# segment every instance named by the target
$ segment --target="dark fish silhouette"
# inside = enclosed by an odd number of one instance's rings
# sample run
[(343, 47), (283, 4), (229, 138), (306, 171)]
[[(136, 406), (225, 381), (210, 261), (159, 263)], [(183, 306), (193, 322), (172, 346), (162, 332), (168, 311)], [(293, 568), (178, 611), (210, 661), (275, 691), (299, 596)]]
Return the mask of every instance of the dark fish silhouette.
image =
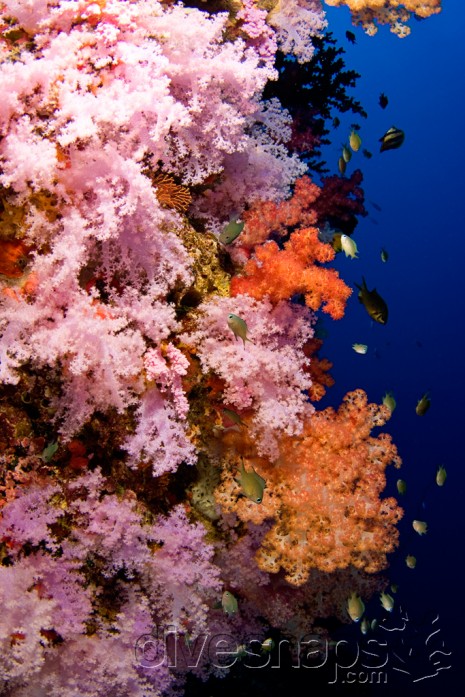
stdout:
[(379, 97), (379, 104), (382, 109), (385, 109), (388, 104), (388, 100), (387, 96), (383, 93), (381, 93)]
[(356, 42), (356, 38), (354, 33), (349, 30), (348, 29), (345, 33), (347, 39), (350, 43), (355, 44)]
[(401, 130), (393, 126), (379, 139), (381, 143), (380, 152), (392, 149), (396, 149), (400, 147), (404, 141), (405, 137), (405, 133)]
[(372, 153), (366, 149), (363, 149), (362, 152), (364, 156), (368, 159), (371, 159), (372, 155)]
[(336, 116), (333, 120), (332, 124), (334, 128), (337, 128), (340, 124), (340, 119), (337, 117)]
[(384, 300), (375, 289), (369, 291), (364, 278), (362, 278), (362, 286), (355, 284), (359, 291), (358, 296), (360, 301), (364, 306), (370, 317), (375, 321), (382, 324), (386, 324), (388, 317), (388, 306)]

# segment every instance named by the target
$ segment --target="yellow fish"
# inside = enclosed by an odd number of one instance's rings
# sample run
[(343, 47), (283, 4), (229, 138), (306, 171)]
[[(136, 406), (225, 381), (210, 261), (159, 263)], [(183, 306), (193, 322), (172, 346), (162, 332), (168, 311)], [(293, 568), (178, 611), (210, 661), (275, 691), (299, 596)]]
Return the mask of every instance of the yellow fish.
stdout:
[(348, 599), (347, 602), (347, 610), (350, 617), (354, 622), (358, 622), (361, 618), (365, 610), (365, 606), (361, 598), (354, 591)]
[(349, 138), (349, 142), (350, 146), (354, 152), (358, 151), (361, 145), (362, 141), (360, 137), (356, 131), (352, 130), (350, 135)]
[(362, 278), (362, 286), (355, 284), (359, 291), (358, 296), (360, 301), (364, 306), (368, 314), (373, 320), (382, 324), (386, 324), (388, 317), (388, 308), (386, 303), (382, 297), (378, 293), (375, 289), (369, 291), (364, 278)]
[(357, 353), (362, 354), (366, 354), (368, 349), (368, 345), (358, 343), (354, 343), (352, 346), (353, 350)]
[(405, 559), (406, 564), (408, 568), (413, 569), (416, 567), (416, 558), (412, 555), (407, 555)]
[(403, 495), (406, 493), (407, 487), (406, 482), (402, 479), (398, 479), (397, 482), (397, 487), (398, 493)]
[(262, 651), (266, 652), (270, 652), (273, 648), (274, 646), (274, 642), (270, 637), (262, 642), (261, 647)]
[(426, 534), (427, 530), (427, 524), (426, 522), (417, 520), (413, 520), (412, 525), (415, 531), (420, 535)]
[(237, 600), (234, 596), (230, 591), (224, 591), (222, 595), (222, 606), (224, 611), (227, 615), (231, 615), (237, 613), (238, 609), (238, 604)]
[(389, 257), (388, 253), (383, 247), (381, 250), (381, 259), (384, 263), (387, 262), (387, 261)]
[(392, 612), (394, 605), (394, 598), (388, 594), (384, 592), (380, 594), (380, 600), (383, 607), (383, 608), (389, 612)]
[(341, 175), (345, 175), (344, 174), (346, 170), (346, 163), (343, 157), (339, 157), (338, 164), (338, 168)]
[(237, 481), (241, 485), (244, 495), (251, 500), (258, 504), (262, 503), (264, 490), (266, 487), (266, 481), (261, 476), (257, 474), (253, 467), (249, 473), (245, 470), (243, 461), (241, 461), (241, 465)]
[(362, 634), (366, 635), (368, 632), (370, 628), (370, 624), (366, 617), (362, 619), (361, 626), (361, 630)]
[(428, 396), (428, 392), (423, 395), (423, 396), (418, 402), (416, 408), (416, 414), (420, 416), (422, 416), (426, 414), (431, 405), (431, 401)]
[(436, 476), (436, 484), (439, 486), (443, 486), (446, 480), (447, 474), (446, 470), (443, 466), (439, 466)]
[(383, 405), (387, 406), (391, 413), (395, 410), (396, 406), (396, 401), (394, 397), (392, 392), (387, 392), (384, 396), (382, 401)]
[(342, 149), (342, 156), (345, 163), (348, 163), (350, 160), (352, 156), (351, 152), (350, 151), (345, 144)]
[(354, 240), (350, 237), (348, 235), (342, 234), (340, 240), (341, 245), (342, 249), (347, 257), (358, 258), (358, 249), (356, 244)]
[(244, 341), (244, 347), (246, 341), (253, 343), (253, 341), (247, 337), (248, 329), (246, 322), (240, 317), (234, 314), (230, 313), (228, 316), (227, 322), (229, 327), (233, 332), (235, 336), (235, 338), (239, 337)]

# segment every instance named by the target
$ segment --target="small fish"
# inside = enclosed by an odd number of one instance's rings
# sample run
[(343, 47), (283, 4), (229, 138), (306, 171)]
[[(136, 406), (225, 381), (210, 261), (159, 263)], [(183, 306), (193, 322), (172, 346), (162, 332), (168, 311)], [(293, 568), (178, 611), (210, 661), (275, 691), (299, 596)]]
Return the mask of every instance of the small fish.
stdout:
[(239, 425), (235, 424), (235, 425), (229, 427), (225, 427), (222, 425), (215, 424), (212, 429), (213, 434), (215, 438), (219, 438), (221, 435), (232, 431), (240, 433), (241, 429)]
[(405, 495), (407, 488), (406, 482), (402, 479), (398, 479), (396, 484), (398, 493), (402, 495)]
[(347, 147), (346, 145), (343, 145), (342, 150), (342, 156), (345, 163), (346, 163), (350, 162), (352, 155), (351, 151)]
[(387, 251), (383, 248), (382, 247), (380, 255), (383, 263), (387, 262), (389, 255)]
[(360, 627), (362, 634), (366, 635), (368, 632), (370, 628), (370, 624), (367, 618), (365, 616), (362, 621)]
[(241, 659), (242, 658), (246, 655), (248, 654), (247, 649), (245, 644), (240, 644), (242, 645), (237, 645), (235, 654), (237, 658)]
[(420, 535), (426, 534), (427, 532), (427, 523), (423, 521), (415, 520), (412, 523), (413, 529)]
[(344, 174), (346, 170), (346, 163), (343, 157), (339, 157), (338, 164), (338, 168), (341, 175), (345, 175)]
[(392, 584), (391, 585), (391, 590), (393, 593), (397, 593), (398, 589), (398, 584), (394, 583)]
[(373, 320), (382, 324), (386, 324), (388, 317), (388, 308), (386, 303), (382, 297), (378, 293), (375, 288), (369, 292), (364, 278), (362, 278), (362, 286), (355, 284), (358, 289), (359, 287), (359, 295), (358, 293), (359, 300), (364, 306), (368, 314)]
[(356, 39), (355, 35), (352, 31), (348, 30), (345, 33), (345, 35), (347, 39), (350, 43), (354, 44), (356, 43)]
[(229, 327), (233, 332), (235, 336), (235, 338), (240, 337), (244, 343), (244, 348), (246, 340), (252, 343), (254, 342), (247, 337), (248, 328), (246, 323), (243, 319), (238, 316), (234, 314), (230, 313), (228, 316), (227, 323)]
[(393, 126), (379, 139), (381, 143), (380, 152), (392, 149), (396, 149), (400, 147), (404, 141), (405, 137), (405, 133), (401, 130)]
[(406, 564), (408, 568), (413, 569), (416, 567), (416, 557), (412, 555), (407, 555), (405, 559)]
[(256, 503), (261, 505), (263, 498), (263, 493), (266, 486), (266, 481), (261, 476), (257, 474), (253, 467), (250, 472), (247, 472), (244, 467), (243, 461), (241, 461), (241, 465), (239, 473), (239, 477), (237, 480), (241, 487), (245, 496)]
[(228, 245), (232, 243), (241, 233), (244, 227), (245, 223), (240, 220), (231, 220), (224, 228), (219, 237), (219, 241), (224, 245)]
[(370, 204), (379, 212), (382, 212), (382, 209), (380, 205), (375, 202), (371, 201), (370, 200)]
[(332, 124), (334, 128), (335, 128), (339, 127), (340, 123), (340, 119), (337, 117), (336, 116), (333, 120)]
[(355, 152), (357, 152), (360, 148), (362, 141), (360, 137), (356, 131), (352, 130), (350, 135), (349, 138), (349, 142), (351, 149)]
[(365, 610), (365, 606), (361, 598), (354, 591), (347, 601), (347, 610), (350, 617), (354, 622), (358, 622), (361, 618)]
[(383, 591), (380, 595), (380, 601), (384, 609), (389, 612), (392, 612), (394, 605), (394, 598), (388, 594), (384, 592)]
[(362, 153), (366, 159), (371, 159), (373, 155), (372, 154), (368, 149), (364, 149), (363, 148)]
[(436, 476), (436, 484), (439, 486), (443, 486), (446, 480), (447, 474), (446, 470), (441, 464), (438, 469)]
[(387, 96), (383, 93), (381, 93), (379, 97), (379, 104), (382, 109), (385, 109), (388, 104), (388, 100)]
[(416, 408), (416, 414), (420, 416), (422, 416), (426, 414), (431, 405), (431, 401), (428, 396), (428, 392), (423, 395), (423, 396), (418, 402)]
[(274, 647), (274, 642), (271, 638), (267, 638), (269, 639), (264, 640), (261, 645), (261, 648), (263, 652), (271, 652)]
[(383, 405), (387, 406), (391, 413), (395, 410), (396, 406), (396, 401), (394, 397), (392, 392), (387, 392), (384, 396), (382, 401)]
[(359, 343), (355, 343), (351, 346), (355, 352), (359, 354), (366, 354), (368, 349), (368, 346), (364, 344)]
[(341, 245), (342, 249), (347, 257), (351, 257), (353, 259), (358, 258), (358, 249), (356, 244), (354, 240), (346, 234), (342, 234), (340, 240)]
[(378, 623), (377, 619), (373, 619), (371, 623), (371, 630), (375, 632), (378, 627)]
[(222, 607), (224, 611), (227, 615), (231, 615), (237, 613), (238, 609), (238, 601), (230, 591), (224, 591), (222, 595)]
[(52, 442), (46, 447), (44, 449), (39, 457), (45, 462), (48, 463), (51, 461), (55, 453), (58, 449), (58, 442)]
[(222, 411), (225, 416), (236, 425), (241, 426), (248, 428), (248, 426), (235, 411), (226, 408), (222, 408)]

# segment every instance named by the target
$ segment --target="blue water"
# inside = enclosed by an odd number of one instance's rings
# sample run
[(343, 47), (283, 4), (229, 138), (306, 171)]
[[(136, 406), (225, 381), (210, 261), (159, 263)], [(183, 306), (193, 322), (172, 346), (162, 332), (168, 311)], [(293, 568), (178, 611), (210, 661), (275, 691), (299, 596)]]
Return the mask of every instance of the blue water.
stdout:
[[(430, 631), (442, 630), (428, 641), (431, 647), (440, 636), (449, 652), (451, 667), (408, 686), (409, 694), (428, 695), (443, 690), (452, 697), (461, 693), (461, 666), (465, 657), (462, 603), (464, 580), (464, 530), (465, 460), (463, 438), (465, 434), (465, 329), (464, 318), (465, 284), (464, 234), (465, 164), (464, 114), (465, 110), (465, 3), (461, 0), (446, 0), (442, 13), (422, 22), (411, 21), (412, 35), (401, 40), (383, 27), (374, 38), (351, 26), (348, 10), (327, 8), (330, 29), (346, 51), (346, 66), (362, 74), (353, 93), (369, 113), (367, 119), (358, 120), (363, 145), (374, 154), (370, 161), (357, 153), (347, 167), (347, 175), (361, 165), (369, 217), (361, 220), (353, 236), (359, 247), (358, 261), (337, 255), (336, 265), (345, 281), (355, 289), (343, 321), (324, 320), (328, 333), (322, 353), (335, 363), (331, 374), (337, 381), (320, 406), (337, 405), (348, 390), (363, 386), (371, 401), (379, 402), (386, 391), (393, 391), (398, 406), (385, 428), (393, 436), (404, 463), (400, 473), (393, 468), (389, 474), (388, 494), (397, 495), (395, 483), (399, 475), (407, 481), (408, 491), (401, 501), (405, 509), (399, 549), (392, 557), (388, 576), (400, 586), (396, 598), (420, 628), (422, 617), (439, 617)], [(376, 287), (390, 306), (387, 326), (372, 323), (356, 296), (355, 286), (364, 274), (369, 288)], [(355, 118), (346, 117), (324, 153), (335, 172), (341, 147)], [(379, 154), (379, 139), (392, 125), (405, 130), (405, 141), (400, 149)], [(432, 406), (424, 418), (415, 415), (415, 404), (428, 389)], [(449, 476), (443, 489), (435, 486), (435, 474), (439, 463), (445, 466)], [(410, 526), (414, 517), (428, 522), (428, 535), (419, 537)], [(353, 342), (365, 343), (370, 347), (366, 355), (355, 354), (351, 348)], [(417, 556), (417, 568), (413, 571), (404, 566), (407, 553)], [(384, 111), (377, 105), (380, 92), (386, 93), (390, 102)], [(349, 44), (344, 34), (347, 28), (355, 32), (357, 45)], [(382, 246), (390, 252), (387, 264), (379, 259)], [(428, 636), (426, 624), (418, 630)]]

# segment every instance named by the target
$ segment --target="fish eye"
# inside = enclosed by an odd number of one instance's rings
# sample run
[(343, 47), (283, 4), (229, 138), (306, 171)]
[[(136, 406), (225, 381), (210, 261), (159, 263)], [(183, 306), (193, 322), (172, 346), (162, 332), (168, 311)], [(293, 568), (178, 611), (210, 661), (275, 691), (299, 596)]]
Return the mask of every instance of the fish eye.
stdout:
[(235, 316), (233, 314), (229, 314), (228, 317), (230, 319), (231, 319)]
[(260, 497), (259, 496), (256, 500), (257, 503), (261, 503), (262, 502), (262, 498)]

